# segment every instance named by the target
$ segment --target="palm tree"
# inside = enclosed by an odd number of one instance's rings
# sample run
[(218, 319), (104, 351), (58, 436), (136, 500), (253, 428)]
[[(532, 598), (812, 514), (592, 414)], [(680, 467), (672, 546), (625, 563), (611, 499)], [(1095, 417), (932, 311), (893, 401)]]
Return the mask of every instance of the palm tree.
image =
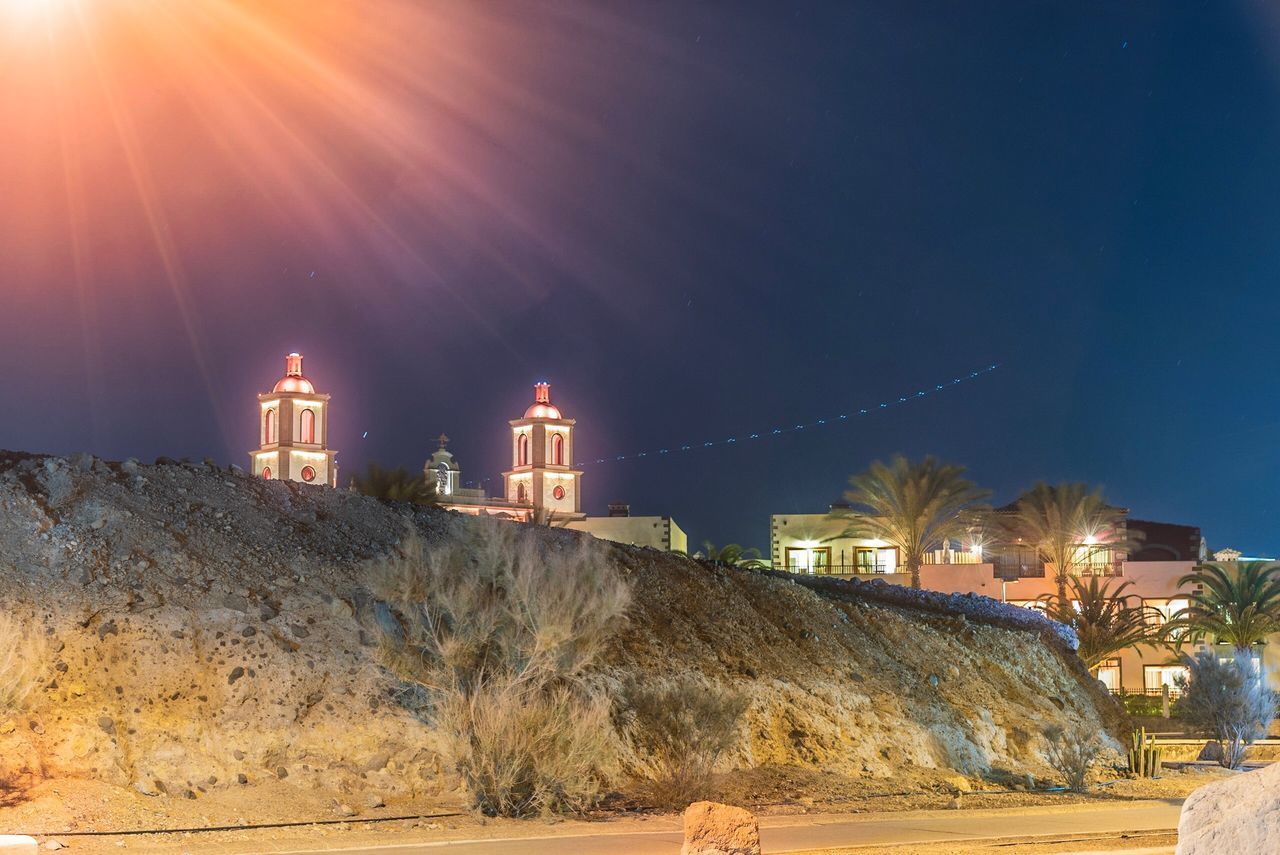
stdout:
[(1092, 565), (1099, 556), (1128, 551), (1133, 544), (1126, 531), (1124, 510), (1108, 506), (1103, 499), (1101, 489), (1091, 489), (1081, 483), (1062, 483), (1055, 485), (1040, 482), (1016, 501), (1008, 513), (1001, 513), (999, 522), (1010, 545), (1024, 545), (1035, 549), (1041, 562), (1054, 565), (1058, 599), (1066, 600), (1068, 578), (1080, 575)]
[(1218, 642), (1232, 644), (1236, 652), (1251, 655), (1253, 645), (1263, 642), (1267, 636), (1280, 632), (1280, 565), (1272, 562), (1249, 561), (1232, 568), (1222, 563), (1211, 562), (1200, 565), (1178, 580), (1179, 586), (1196, 586), (1189, 595), (1189, 605), (1175, 616), (1170, 626), (1186, 629), (1191, 640), (1199, 641), (1210, 635)]
[(910, 570), (912, 587), (920, 588), (920, 569), (926, 553), (964, 535), (973, 525), (981, 510), (975, 506), (990, 493), (963, 477), (964, 467), (941, 463), (931, 456), (912, 464), (903, 455), (897, 455), (887, 464), (875, 460), (866, 471), (850, 478), (851, 489), (844, 495), (852, 507), (832, 510), (833, 517), (849, 520), (841, 537), (878, 539), (898, 548), (901, 562)]
[(704, 541), (703, 549), (706, 560), (719, 565), (741, 567), (751, 569), (762, 568), (766, 566), (759, 549), (753, 547), (745, 548), (738, 544), (728, 544), (718, 548), (710, 541)]
[(353, 477), (351, 484), (352, 489), (364, 495), (384, 500), (407, 502), (420, 505), (434, 505), (438, 499), (435, 482), (422, 475), (414, 475), (402, 468), (392, 470), (384, 468), (375, 463), (370, 463), (364, 473)]
[(1038, 598), (1048, 617), (1072, 627), (1078, 637), (1078, 654), (1090, 671), (1095, 674), (1100, 663), (1121, 651), (1138, 645), (1158, 643), (1164, 636), (1158, 608), (1143, 605), (1139, 597), (1124, 592), (1133, 583), (1128, 580), (1122, 582), (1114, 590), (1110, 589), (1111, 579), (1101, 583), (1099, 577), (1093, 576), (1086, 581), (1075, 576), (1068, 580), (1068, 596), (1047, 594)]

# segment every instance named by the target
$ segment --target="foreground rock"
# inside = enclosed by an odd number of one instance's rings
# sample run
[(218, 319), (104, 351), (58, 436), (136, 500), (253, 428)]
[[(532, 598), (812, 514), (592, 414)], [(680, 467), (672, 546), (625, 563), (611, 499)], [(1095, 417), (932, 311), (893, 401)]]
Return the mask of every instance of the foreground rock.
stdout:
[(1177, 855), (1269, 855), (1280, 850), (1280, 764), (1271, 764), (1257, 771), (1241, 773), (1231, 779), (1207, 785), (1195, 791), (1184, 804), (1179, 822)]
[(684, 843), (680, 855), (760, 855), (761, 851), (757, 818), (752, 813), (737, 807), (706, 801), (692, 803), (684, 814)]

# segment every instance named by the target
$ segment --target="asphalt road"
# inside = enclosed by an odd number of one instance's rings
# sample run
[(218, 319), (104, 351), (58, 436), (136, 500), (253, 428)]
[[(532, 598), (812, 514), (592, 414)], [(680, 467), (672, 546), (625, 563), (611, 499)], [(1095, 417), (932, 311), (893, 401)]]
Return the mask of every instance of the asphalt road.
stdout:
[[(762, 847), (765, 855), (844, 846), (869, 846), (1037, 836), (1064, 837), (1094, 833), (1176, 829), (1182, 802), (1171, 800), (1102, 805), (1023, 808), (1004, 810), (915, 812), (908, 814), (876, 814), (764, 818), (761, 825)], [(480, 840), (399, 843), (385, 842), (375, 846), (328, 849), (270, 849), (279, 855), (319, 855), (338, 852), (348, 855), (405, 855), (440, 852), (455, 855), (677, 855), (683, 842), (680, 831), (620, 831), (586, 834)]]

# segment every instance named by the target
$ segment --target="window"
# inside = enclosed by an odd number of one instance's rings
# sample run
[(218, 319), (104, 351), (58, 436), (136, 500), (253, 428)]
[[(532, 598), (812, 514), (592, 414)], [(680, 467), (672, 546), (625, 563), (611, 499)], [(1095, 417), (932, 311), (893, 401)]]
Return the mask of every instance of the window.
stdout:
[(438, 464), (437, 473), (437, 489), (440, 494), (445, 495), (450, 494), (450, 478), (448, 465), (442, 462)]
[(517, 466), (523, 466), (529, 464), (529, 435), (521, 433), (517, 440)]
[(310, 409), (305, 409), (301, 412), (300, 419), (300, 441), (304, 443), (315, 443), (315, 413)]
[(1097, 670), (1097, 677), (1106, 687), (1113, 694), (1118, 692), (1122, 686), (1121, 675), (1121, 667), (1119, 658), (1110, 658), (1102, 661)]
[(786, 547), (785, 552), (785, 566), (788, 571), (807, 573), (826, 573), (830, 567), (831, 547)]
[(310, 482), (314, 480), (316, 476), (316, 471), (312, 466), (308, 465), (303, 467), (300, 473), (302, 478), (305, 482)]
[(1144, 688), (1147, 694), (1162, 694), (1162, 686), (1169, 686), (1170, 694), (1175, 696), (1181, 693), (1181, 682), (1187, 678), (1188, 670), (1185, 666), (1177, 665), (1157, 665), (1155, 666), (1144, 666)]
[(267, 410), (265, 416), (265, 440), (264, 444), (275, 444), (278, 440), (277, 417), (276, 410), (273, 408)]
[(517, 484), (517, 501), (523, 503), (527, 501), (527, 490), (523, 481)]
[[(1152, 626), (1162, 626), (1169, 623), (1180, 612), (1189, 607), (1189, 599), (1184, 598), (1154, 599), (1143, 599), (1143, 604), (1147, 609), (1147, 623)], [(1171, 638), (1179, 638), (1185, 630), (1180, 629), (1171, 633)]]
[(262, 469), (261, 475), (264, 479), (268, 479), (268, 480), (272, 478), (272, 472), (269, 466)]
[(564, 500), (566, 493), (565, 489), (562, 485), (557, 485), (552, 492), (554, 499), (559, 500)]
[(897, 568), (897, 548), (884, 548), (860, 547), (855, 549), (855, 558), (856, 572), (862, 574), (880, 574), (893, 573)]
[(555, 465), (564, 465), (564, 442), (561, 434), (557, 433), (552, 436), (551, 446), (552, 452), (552, 463)]

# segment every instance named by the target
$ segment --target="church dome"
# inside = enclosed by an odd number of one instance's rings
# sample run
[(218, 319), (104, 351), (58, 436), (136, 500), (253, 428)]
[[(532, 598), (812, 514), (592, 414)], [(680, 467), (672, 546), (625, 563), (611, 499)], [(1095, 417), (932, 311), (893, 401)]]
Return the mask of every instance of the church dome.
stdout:
[(273, 393), (291, 393), (314, 394), (315, 390), (313, 384), (302, 375), (302, 356), (296, 352), (289, 354), (286, 358), (286, 375), (277, 382), (273, 389)]
[(525, 411), (524, 418), (529, 419), (551, 419), (558, 420), (562, 419), (561, 411), (550, 402), (550, 385), (545, 382), (535, 383), (535, 402)]

